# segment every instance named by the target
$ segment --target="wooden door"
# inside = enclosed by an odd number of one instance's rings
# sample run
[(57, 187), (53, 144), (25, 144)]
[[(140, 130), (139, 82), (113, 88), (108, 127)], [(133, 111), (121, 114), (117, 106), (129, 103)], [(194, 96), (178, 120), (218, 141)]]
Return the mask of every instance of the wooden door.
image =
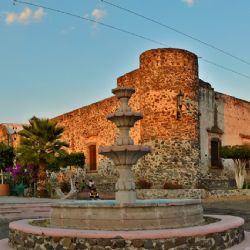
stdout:
[(90, 145), (89, 148), (89, 161), (90, 171), (96, 171), (97, 167), (96, 169), (96, 145)]
[(214, 167), (220, 167), (220, 161), (219, 152), (219, 148), (220, 144), (219, 141), (212, 140), (211, 143), (211, 166)]

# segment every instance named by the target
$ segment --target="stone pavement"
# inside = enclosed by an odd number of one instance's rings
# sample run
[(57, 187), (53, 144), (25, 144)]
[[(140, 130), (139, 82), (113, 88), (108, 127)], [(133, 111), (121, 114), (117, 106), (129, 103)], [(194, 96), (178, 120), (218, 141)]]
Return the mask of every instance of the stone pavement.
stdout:
[[(58, 201), (57, 199), (34, 198), (18, 197), (12, 196), (4, 197), (0, 196), (0, 239), (7, 238), (8, 236), (8, 226), (11, 221), (24, 218), (28, 218), (31, 217), (31, 210), (32, 212), (32, 217), (39, 217), (39, 215), (35, 216), (33, 212), (36, 208), (38, 214), (46, 214), (46, 212), (39, 210), (40, 207), (40, 209), (47, 205), (48, 206), (52, 203)], [(29, 210), (26, 206), (32, 206)]]
[(230, 198), (206, 200), (202, 202), (203, 204), (204, 213), (209, 214), (220, 214), (236, 216), (241, 217), (245, 220), (244, 228), (246, 231), (250, 231), (250, 199), (245, 197), (232, 197)]

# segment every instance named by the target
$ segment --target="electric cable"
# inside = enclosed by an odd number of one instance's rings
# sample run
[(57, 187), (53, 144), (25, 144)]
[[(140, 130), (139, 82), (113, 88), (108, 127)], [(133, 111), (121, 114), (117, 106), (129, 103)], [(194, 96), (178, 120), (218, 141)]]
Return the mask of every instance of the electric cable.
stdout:
[[(128, 34), (135, 37), (140, 38), (165, 47), (166, 46), (170, 48), (172, 48), (170, 46), (165, 43), (155, 40), (139, 34), (130, 31), (111, 25), (102, 22), (89, 18), (85, 17), (65, 11), (59, 9), (53, 8), (39, 4), (37, 4), (25, 1), (19, 0), (13, 0), (13, 4), (18, 3), (35, 7), (39, 7), (50, 11), (55, 12), (73, 17), (77, 18), (94, 23), (96, 23), (102, 26), (124, 33)], [(202, 57), (197, 57), (207, 63), (211, 64), (217, 67), (221, 68), (225, 70), (239, 75), (246, 78), (250, 79), (250, 76), (226, 67), (220, 64), (213, 62)]]
[(250, 62), (247, 61), (237, 56), (236, 56), (229, 52), (219, 48), (210, 43), (204, 41), (200, 39), (186, 33), (175, 28), (158, 21), (152, 18), (150, 18), (146, 16), (129, 9), (119, 5), (113, 3), (106, 0), (99, 0), (106, 4), (119, 9), (121, 10), (137, 16), (151, 22), (159, 25), (163, 27), (173, 31), (179, 34), (187, 37), (206, 46), (218, 51), (237, 60), (250, 66)]

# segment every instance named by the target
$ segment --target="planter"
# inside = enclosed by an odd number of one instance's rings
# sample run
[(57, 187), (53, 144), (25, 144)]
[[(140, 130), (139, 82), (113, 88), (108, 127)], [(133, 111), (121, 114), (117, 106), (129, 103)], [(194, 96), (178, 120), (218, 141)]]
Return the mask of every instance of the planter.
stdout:
[(23, 196), (24, 195), (24, 191), (25, 187), (23, 183), (18, 183), (20, 184), (17, 184), (14, 186), (12, 191), (13, 195), (19, 196)]
[(10, 193), (10, 189), (9, 184), (0, 184), (0, 196), (8, 196)]

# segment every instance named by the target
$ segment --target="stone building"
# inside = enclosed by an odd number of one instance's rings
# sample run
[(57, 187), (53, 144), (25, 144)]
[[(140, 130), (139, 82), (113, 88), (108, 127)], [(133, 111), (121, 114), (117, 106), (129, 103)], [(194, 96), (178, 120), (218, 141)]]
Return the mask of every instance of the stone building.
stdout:
[(21, 130), (23, 129), (23, 128), (22, 124), (10, 123), (3, 123), (1, 124), (0, 125), (0, 142), (3, 142), (7, 144), (8, 145), (16, 147), (19, 144), (20, 138), (17, 133)]
[[(131, 132), (135, 142), (149, 145), (154, 149), (152, 153), (141, 160), (134, 169), (136, 176), (150, 180), (155, 186), (167, 183), (177, 183), (185, 187), (196, 187), (200, 178), (208, 178), (208, 176), (216, 176), (220, 178), (226, 178), (230, 170), (220, 159), (218, 151), (220, 145), (237, 144), (250, 144), (250, 127), (247, 122), (250, 117), (250, 103), (246, 101), (214, 91), (210, 84), (199, 79), (198, 70), (198, 61), (196, 55), (186, 50), (168, 48), (150, 50), (141, 54), (139, 68), (122, 76), (117, 79), (117, 86), (131, 86), (136, 89), (136, 93), (131, 100), (131, 105), (134, 111), (142, 111), (144, 119), (136, 123), (135, 128)], [(110, 162), (98, 154), (98, 146), (112, 144), (117, 131), (113, 124), (106, 119), (107, 114), (116, 110), (118, 104), (115, 96), (64, 114), (54, 118), (59, 124), (65, 127), (64, 140), (69, 143), (71, 151), (81, 151), (85, 152), (88, 171), (95, 172), (104, 168), (109, 168)]]

